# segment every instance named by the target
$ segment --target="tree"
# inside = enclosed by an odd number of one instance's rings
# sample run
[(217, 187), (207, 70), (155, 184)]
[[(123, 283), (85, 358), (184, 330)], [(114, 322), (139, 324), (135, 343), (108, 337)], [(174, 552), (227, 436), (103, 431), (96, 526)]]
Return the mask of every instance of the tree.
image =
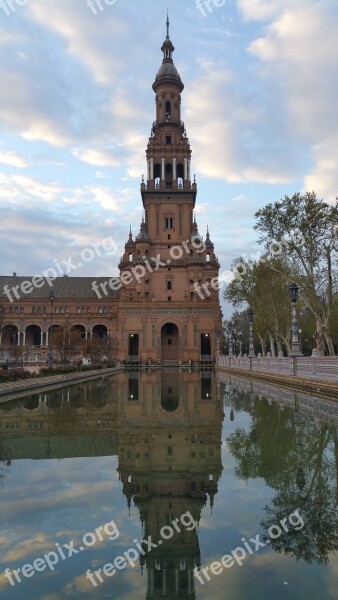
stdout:
[(53, 330), (52, 343), (53, 349), (57, 352), (60, 362), (64, 363), (74, 361), (80, 357), (85, 341), (82, 337), (81, 332), (77, 330), (72, 330), (70, 331), (65, 328), (63, 329), (59, 329)]
[(338, 199), (335, 205), (331, 206), (318, 199), (314, 191), (303, 195), (298, 193), (266, 206), (255, 214), (257, 221), (254, 229), (260, 232), (260, 243), (264, 243), (266, 248), (270, 247), (273, 243), (279, 242), (283, 249), (283, 258), (289, 269), (290, 275), (300, 287), (302, 300), (314, 316), (316, 324), (317, 349), (323, 354), (325, 341), (330, 355), (335, 355), (334, 350), (331, 331), (331, 316), (337, 298), (338, 288), (337, 258), (338, 246)]
[(246, 309), (245, 311), (235, 311), (232, 316), (230, 320), (223, 320), (223, 329), (224, 339), (228, 341), (231, 337), (235, 342), (237, 346), (242, 336), (242, 340), (243, 352), (247, 354), (249, 347), (249, 324), (248, 317)]
[(290, 277), (288, 268), (284, 260), (278, 257), (268, 258), (264, 256), (258, 261), (248, 261), (245, 266), (245, 270), (241, 276), (234, 279), (227, 287), (224, 293), (224, 298), (232, 303), (234, 307), (238, 307), (245, 303), (251, 306), (255, 313), (254, 330), (261, 343), (263, 356), (265, 353), (266, 340), (268, 340), (271, 353), (275, 357), (275, 344), (279, 352), (282, 352), (282, 342), (288, 353), (291, 349), (290, 344), (290, 309), (288, 283)]
[(106, 340), (102, 338), (96, 338), (87, 341), (86, 346), (86, 353), (91, 359), (92, 363), (100, 363), (106, 356), (107, 358), (108, 350)]

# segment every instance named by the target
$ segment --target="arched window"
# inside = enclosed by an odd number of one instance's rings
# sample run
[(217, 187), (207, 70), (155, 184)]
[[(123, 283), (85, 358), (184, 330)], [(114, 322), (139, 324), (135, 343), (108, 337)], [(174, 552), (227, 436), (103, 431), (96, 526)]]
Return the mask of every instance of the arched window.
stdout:
[(210, 253), (207, 253), (206, 256), (206, 262), (210, 262)]
[(166, 119), (167, 121), (171, 121), (171, 103), (172, 102), (168, 101), (166, 103), (166, 109), (165, 107), (166, 113)]
[(183, 185), (184, 177), (184, 167), (182, 163), (178, 163), (180, 164), (177, 164), (177, 175), (178, 185)]
[(155, 184), (160, 183), (161, 175), (161, 165), (158, 163), (157, 162), (154, 166), (154, 176)]
[(172, 186), (173, 174), (173, 169), (172, 164), (168, 163), (165, 166), (165, 180), (167, 188)]
[(131, 253), (129, 253), (129, 262), (133, 262), (133, 254)]

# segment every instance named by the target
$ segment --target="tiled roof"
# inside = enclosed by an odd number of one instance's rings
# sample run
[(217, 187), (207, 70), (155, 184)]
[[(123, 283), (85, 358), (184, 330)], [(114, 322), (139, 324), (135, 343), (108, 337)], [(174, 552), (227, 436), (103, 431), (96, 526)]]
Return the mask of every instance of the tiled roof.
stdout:
[[(26, 294), (18, 288), (18, 294), (23, 301), (26, 298), (49, 299), (51, 290), (55, 295), (55, 299), (67, 299), (71, 298), (86, 299), (93, 299), (98, 298), (92, 288), (93, 281), (99, 285), (109, 281), (112, 277), (70, 277), (66, 276), (56, 278), (52, 283), (51, 288), (46, 279), (44, 284), (40, 289), (33, 285), (33, 290), (31, 294)], [(17, 286), (25, 282), (31, 282), (35, 278), (31, 276), (6, 276), (0, 275), (0, 294), (6, 297), (4, 293), (4, 287), (7, 286), (11, 290)], [(100, 290), (103, 298), (119, 298), (119, 291), (113, 290), (107, 285), (105, 287), (107, 294)], [(15, 294), (11, 292), (11, 296), (15, 299)], [(112, 279), (119, 281), (119, 278)]]

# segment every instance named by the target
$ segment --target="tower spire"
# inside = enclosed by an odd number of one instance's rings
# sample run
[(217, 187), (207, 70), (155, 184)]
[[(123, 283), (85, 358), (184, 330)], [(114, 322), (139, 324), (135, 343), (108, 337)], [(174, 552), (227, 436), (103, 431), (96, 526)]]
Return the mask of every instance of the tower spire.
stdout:
[(167, 19), (166, 23), (167, 29), (167, 34), (166, 39), (168, 40), (170, 39), (169, 30), (170, 24), (169, 17), (168, 8), (167, 10)]

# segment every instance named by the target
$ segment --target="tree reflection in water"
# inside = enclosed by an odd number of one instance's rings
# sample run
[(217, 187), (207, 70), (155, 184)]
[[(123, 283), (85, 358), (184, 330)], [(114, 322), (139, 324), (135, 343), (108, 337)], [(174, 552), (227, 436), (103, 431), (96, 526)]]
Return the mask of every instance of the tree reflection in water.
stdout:
[(267, 533), (270, 526), (277, 524), (298, 508), (306, 525), (300, 530), (291, 530), (275, 540), (271, 540), (271, 544), (275, 551), (304, 560), (308, 563), (316, 562), (326, 564), (329, 560), (329, 555), (338, 550), (338, 450), (337, 427), (321, 424), (318, 429), (313, 418), (291, 408), (282, 408), (276, 403), (271, 404), (265, 399), (253, 401), (252, 394), (241, 393), (232, 400), (233, 408), (250, 410), (253, 418), (251, 432), (239, 428), (227, 438), (228, 446), (237, 463), (236, 475), (242, 479), (263, 477), (268, 485), (277, 492), (271, 502), (271, 506), (266, 506), (261, 525)]

